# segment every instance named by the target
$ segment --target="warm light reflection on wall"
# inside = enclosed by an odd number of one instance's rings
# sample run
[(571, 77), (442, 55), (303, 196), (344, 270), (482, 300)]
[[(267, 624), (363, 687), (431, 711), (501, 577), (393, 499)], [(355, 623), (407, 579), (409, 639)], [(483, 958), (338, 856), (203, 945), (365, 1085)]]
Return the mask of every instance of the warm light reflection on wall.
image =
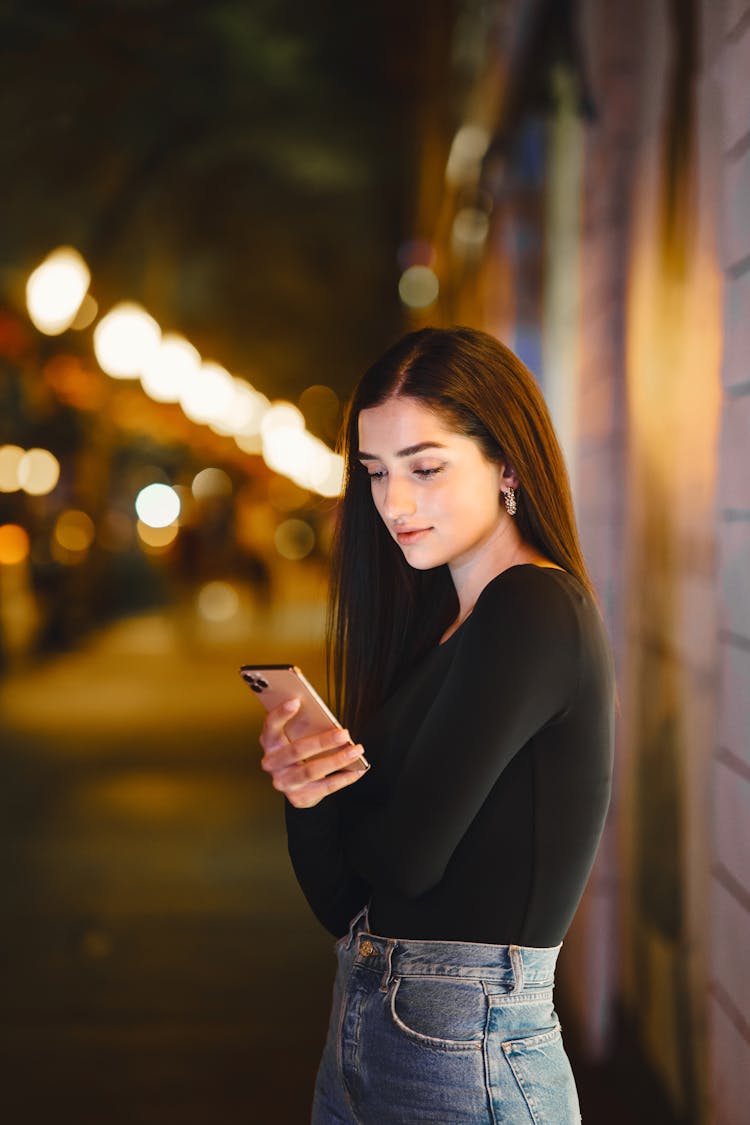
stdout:
[[(695, 209), (683, 223), (676, 212), (671, 230), (664, 221), (663, 148), (655, 139), (647, 159), (639, 152), (640, 184), (630, 228), (626, 355), (628, 477), (623, 484), (628, 516), (626, 561), (629, 596), (626, 609), (622, 710), (628, 725), (621, 755), (622, 904), (619, 910), (623, 968), (621, 993), (652, 1068), (669, 1094), (677, 1118), (690, 1114), (688, 1060), (693, 1055), (696, 1074), (706, 1053), (699, 1028), (688, 1014), (706, 984), (691, 998), (691, 986), (709, 962), (706, 920), (710, 820), (706, 798), (711, 746), (715, 744), (716, 560), (718, 431), (721, 405), (722, 281), (717, 203), (705, 168), (681, 171), (683, 200)], [(697, 150), (707, 162), (717, 147), (702, 138)], [(658, 987), (643, 990), (643, 980), (658, 981)]]
[(28, 557), (30, 548), (29, 537), (24, 528), (16, 524), (5, 524), (0, 526), (0, 564), (11, 566), (21, 563)]
[(467, 123), (459, 128), (453, 139), (445, 171), (446, 181), (452, 186), (457, 187), (478, 180), (481, 163), (489, 145), (491, 138), (488, 128), (478, 123)]
[(454, 250), (460, 253), (480, 250), (486, 241), (489, 231), (490, 222), (488, 212), (476, 207), (464, 207), (457, 212), (453, 221), (451, 234)]

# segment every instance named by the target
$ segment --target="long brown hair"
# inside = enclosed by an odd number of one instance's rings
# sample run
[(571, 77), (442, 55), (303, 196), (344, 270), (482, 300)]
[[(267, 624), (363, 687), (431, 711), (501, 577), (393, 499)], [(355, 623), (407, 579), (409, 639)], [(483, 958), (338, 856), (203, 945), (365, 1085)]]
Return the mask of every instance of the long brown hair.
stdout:
[(396, 395), (416, 400), (435, 411), (455, 432), (475, 438), (486, 458), (511, 464), (518, 477), (516, 524), (523, 540), (574, 576), (594, 595), (579, 543), (567, 471), (544, 398), (532, 374), (510, 350), (489, 334), (469, 328), (427, 328), (408, 334), (391, 347), (364, 375), (351, 398), (340, 444), (345, 460), (345, 480), (333, 543), (328, 629), (328, 655), (336, 710), (354, 733), (388, 696), (407, 669), (437, 641), (458, 612), (458, 601), (447, 565), (424, 572), (410, 568), (373, 505), (368, 474), (358, 460), (358, 421), (360, 412)]

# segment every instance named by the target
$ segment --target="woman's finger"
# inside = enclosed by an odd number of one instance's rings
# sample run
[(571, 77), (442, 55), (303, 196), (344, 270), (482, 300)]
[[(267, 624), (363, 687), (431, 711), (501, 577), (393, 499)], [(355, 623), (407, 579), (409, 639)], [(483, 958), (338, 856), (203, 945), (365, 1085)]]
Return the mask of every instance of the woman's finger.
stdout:
[(344, 770), (339, 772), (330, 774), (323, 778), (286, 794), (287, 799), (295, 808), (310, 808), (317, 804), (329, 795), (354, 783), (364, 776), (363, 772), (348, 770)]
[(287, 735), (275, 741), (268, 739), (260, 741), (265, 752), (261, 762), (262, 769), (272, 773), (323, 753), (353, 743), (349, 731), (339, 728), (333, 727), (326, 731), (296, 739), (289, 739)]
[(363, 754), (363, 747), (349, 744), (312, 757), (297, 761), (284, 768), (271, 770), (274, 786), (285, 793), (321, 779), (330, 774), (346, 767)]
[(265, 748), (267, 744), (271, 746), (284, 741), (285, 737), (285, 726), (299, 709), (301, 702), (298, 698), (293, 697), (284, 701), (276, 707), (269, 710), (266, 716), (260, 738), (261, 745)]

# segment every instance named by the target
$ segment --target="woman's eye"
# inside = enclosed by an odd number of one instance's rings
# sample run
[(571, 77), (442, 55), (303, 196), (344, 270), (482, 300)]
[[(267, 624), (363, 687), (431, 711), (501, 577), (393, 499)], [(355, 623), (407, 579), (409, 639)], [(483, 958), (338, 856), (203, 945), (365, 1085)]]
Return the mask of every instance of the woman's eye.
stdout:
[(384, 478), (386, 474), (384, 470), (375, 470), (371, 471), (368, 471), (368, 475), (371, 480), (378, 480)]
[(422, 479), (428, 479), (434, 477), (443, 470), (443, 466), (438, 466), (438, 467), (414, 469), (415, 475)]

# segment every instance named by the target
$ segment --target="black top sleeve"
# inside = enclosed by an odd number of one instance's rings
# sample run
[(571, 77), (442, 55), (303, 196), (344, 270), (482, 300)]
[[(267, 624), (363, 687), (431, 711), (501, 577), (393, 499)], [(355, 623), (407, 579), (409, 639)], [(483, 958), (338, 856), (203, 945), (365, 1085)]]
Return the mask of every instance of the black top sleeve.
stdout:
[(314, 914), (325, 928), (338, 937), (346, 932), (349, 922), (370, 899), (371, 889), (362, 876), (355, 871), (345, 856), (342, 841), (339, 794), (335, 794), (310, 809), (297, 809), (286, 800), (285, 810), (289, 853), (297, 879)]
[(451, 857), (503, 770), (534, 734), (564, 711), (576, 686), (580, 644), (576, 619), (567, 597), (555, 585), (541, 583), (534, 598), (513, 595), (511, 582), (487, 587), (457, 641), (458, 648), (449, 673), (412, 745), (404, 748), (404, 765), (386, 807), (364, 811), (347, 830), (345, 849), (350, 862), (370, 884), (409, 898), (423, 894), (439, 882)]

